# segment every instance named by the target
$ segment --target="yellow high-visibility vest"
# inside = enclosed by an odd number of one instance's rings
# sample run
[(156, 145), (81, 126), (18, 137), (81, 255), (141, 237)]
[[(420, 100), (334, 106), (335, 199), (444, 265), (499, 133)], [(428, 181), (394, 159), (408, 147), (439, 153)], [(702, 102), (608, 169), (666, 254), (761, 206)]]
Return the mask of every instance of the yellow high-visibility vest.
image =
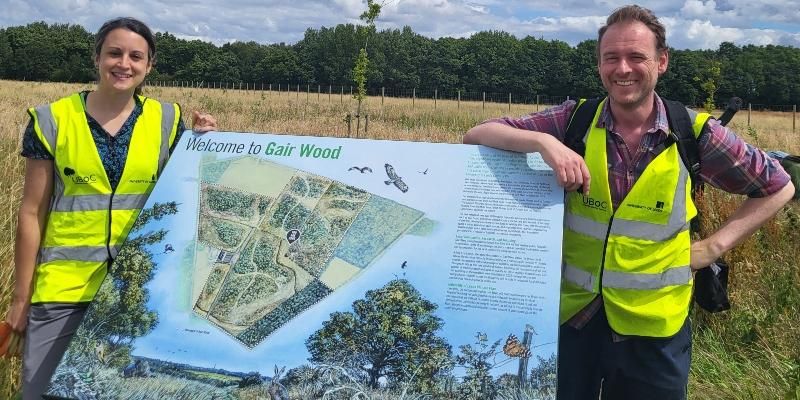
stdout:
[[(605, 100), (598, 106), (586, 137), (585, 159), (592, 181), (589, 195), (571, 191), (566, 197), (560, 319), (563, 324), (601, 293), (609, 324), (618, 334), (654, 337), (668, 337), (676, 334), (685, 321), (692, 295), (693, 277), (690, 265), (690, 221), (698, 213), (691, 197), (691, 181), (689, 171), (682, 161), (676, 144), (670, 145), (649, 164), (617, 209), (613, 208), (608, 177), (605, 129), (596, 127)], [(698, 137), (709, 114), (697, 113), (694, 119), (694, 134)]]
[(180, 113), (178, 104), (165, 103), (139, 96), (143, 109), (134, 126), (122, 177), (115, 190), (112, 189), (90, 131), (81, 94), (77, 93), (50, 104), (29, 109), (35, 131), (39, 139), (54, 158), (54, 188), (45, 230), (41, 242), (35, 273), (32, 303), (75, 303), (91, 301), (106, 275), (108, 263), (115, 258), (153, 187), (169, 156), (169, 149), (176, 136)]

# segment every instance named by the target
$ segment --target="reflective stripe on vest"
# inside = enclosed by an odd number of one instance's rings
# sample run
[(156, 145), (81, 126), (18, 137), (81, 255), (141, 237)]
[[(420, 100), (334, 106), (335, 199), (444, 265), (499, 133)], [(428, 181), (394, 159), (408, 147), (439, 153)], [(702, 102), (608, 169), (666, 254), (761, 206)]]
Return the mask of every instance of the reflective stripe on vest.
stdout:
[(52, 211), (64, 211), (62, 212), (78, 211), (108, 210), (109, 208), (113, 210), (121, 210), (141, 208), (146, 201), (148, 196), (147, 194), (127, 194), (111, 195), (100, 194), (96, 195), (67, 196), (63, 197), (53, 206)]
[(86, 261), (103, 262), (107, 261), (110, 252), (112, 258), (118, 254), (121, 246), (112, 246), (109, 253), (109, 248), (105, 246), (97, 246), (93, 247), (87, 246), (81, 247), (51, 247), (43, 248), (40, 252), (40, 263), (47, 263), (59, 260), (73, 260)]
[(140, 96), (142, 111), (134, 126), (120, 182), (113, 192), (89, 128), (83, 101), (79, 93), (50, 104), (29, 110), (34, 122), (34, 129), (40, 140), (54, 158), (54, 180), (53, 197), (39, 254), (32, 302), (82, 302), (91, 300), (102, 282), (109, 259), (116, 257), (125, 238), (133, 225), (169, 155), (169, 149), (176, 136), (180, 111), (177, 105), (160, 103)]
[[(606, 130), (596, 126), (603, 107), (603, 101), (596, 111), (585, 140), (587, 145), (586, 162), (594, 182), (587, 196), (569, 192), (565, 209), (564, 260), (562, 277), (561, 322), (565, 322), (588, 304), (601, 292), (609, 323), (616, 332), (627, 335), (662, 337), (673, 335), (682, 325), (687, 315), (693, 281), (690, 265), (689, 221), (697, 212), (689, 194), (691, 185), (688, 170), (681, 160), (675, 145), (670, 146), (654, 158), (615, 211), (612, 207), (607, 166)], [(706, 120), (708, 114), (695, 114), (695, 121)], [(704, 124), (695, 122), (695, 135), (699, 134)]]

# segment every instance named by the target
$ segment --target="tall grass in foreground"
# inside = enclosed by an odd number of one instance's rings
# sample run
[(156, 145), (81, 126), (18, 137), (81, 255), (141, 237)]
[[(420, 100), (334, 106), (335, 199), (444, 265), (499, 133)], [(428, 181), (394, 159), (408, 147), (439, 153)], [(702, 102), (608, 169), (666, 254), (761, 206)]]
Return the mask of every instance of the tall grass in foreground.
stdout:
[[(731, 290), (732, 310), (718, 315), (710, 315), (698, 310), (694, 310), (694, 358), (690, 381), (690, 399), (800, 399), (800, 204), (794, 204), (782, 211), (758, 233), (726, 257), (732, 265)], [(160, 100), (179, 102), (185, 110), (203, 110), (215, 114), (221, 128), (232, 131), (284, 133), (347, 137), (346, 113), (354, 113), (354, 103), (348, 96), (305, 94), (209, 89), (147, 88), (144, 93)], [(91, 85), (77, 85), (0, 81), (0, 312), (4, 316), (11, 297), (13, 269), (13, 241), (16, 224), (16, 211), (21, 195), (25, 161), (18, 157), (20, 134), (28, 119), (25, 110), (29, 107), (53, 101), (74, 91), (91, 88)], [(535, 106), (502, 104), (473, 102), (437, 101), (416, 99), (413, 106), (411, 99), (384, 99), (372, 97), (366, 101), (366, 112), (370, 117), (367, 137), (377, 139), (460, 143), (465, 130), (487, 118), (504, 115), (518, 116), (535, 110)], [(741, 111), (731, 123), (731, 127), (750, 142), (766, 149), (779, 149), (798, 154), (800, 150), (800, 132), (792, 136), (792, 113), (766, 112), (753, 113), (749, 128), (745, 111)], [(717, 227), (735, 208), (742, 198), (709, 190), (701, 203), (707, 227)], [(10, 399), (19, 389), (19, 362), (0, 359), (0, 399)]]

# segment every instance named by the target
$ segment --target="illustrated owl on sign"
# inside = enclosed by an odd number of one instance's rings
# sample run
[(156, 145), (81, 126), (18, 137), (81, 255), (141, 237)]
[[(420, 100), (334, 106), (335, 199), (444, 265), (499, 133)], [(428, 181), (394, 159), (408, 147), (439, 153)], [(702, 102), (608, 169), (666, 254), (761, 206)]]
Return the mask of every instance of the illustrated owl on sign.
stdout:
[(404, 193), (408, 191), (408, 187), (401, 177), (397, 175), (392, 165), (385, 163), (385, 169), (389, 180), (383, 181), (387, 185), (394, 184), (400, 191)]

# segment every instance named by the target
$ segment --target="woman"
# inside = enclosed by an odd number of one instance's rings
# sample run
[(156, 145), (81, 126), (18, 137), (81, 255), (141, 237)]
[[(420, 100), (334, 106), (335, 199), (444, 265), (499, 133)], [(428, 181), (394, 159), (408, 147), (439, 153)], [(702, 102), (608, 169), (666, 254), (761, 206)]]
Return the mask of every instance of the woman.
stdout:
[[(81, 319), (151, 190), (183, 128), (180, 109), (177, 104), (162, 103), (140, 95), (140, 87), (155, 60), (155, 40), (149, 28), (140, 21), (130, 18), (118, 18), (105, 23), (96, 34), (95, 61), (99, 76), (96, 90), (73, 94), (48, 105), (30, 109), (31, 120), (24, 136), (22, 155), (27, 158), (23, 198), (19, 213), (15, 249), (15, 285), (12, 302), (6, 321), (13, 331), (10, 352), (19, 352), (20, 337), (25, 336), (23, 360), (23, 399), (40, 398)], [(194, 112), (193, 130), (203, 132), (216, 129), (216, 121), (211, 115)]]

